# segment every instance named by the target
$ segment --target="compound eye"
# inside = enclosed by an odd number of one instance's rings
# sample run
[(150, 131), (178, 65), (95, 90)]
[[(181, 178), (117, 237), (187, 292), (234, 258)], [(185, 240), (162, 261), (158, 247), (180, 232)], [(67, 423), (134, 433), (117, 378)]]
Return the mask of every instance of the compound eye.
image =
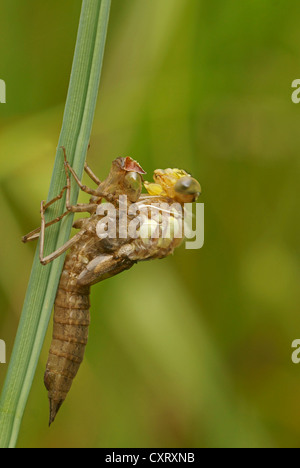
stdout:
[(198, 181), (191, 177), (187, 176), (179, 179), (176, 183), (174, 188), (177, 193), (185, 195), (193, 195), (200, 194), (201, 192), (201, 187)]
[(141, 191), (142, 187), (142, 179), (140, 174), (136, 172), (128, 172), (125, 176), (125, 183), (127, 187), (128, 188), (133, 191), (136, 192), (137, 192)]

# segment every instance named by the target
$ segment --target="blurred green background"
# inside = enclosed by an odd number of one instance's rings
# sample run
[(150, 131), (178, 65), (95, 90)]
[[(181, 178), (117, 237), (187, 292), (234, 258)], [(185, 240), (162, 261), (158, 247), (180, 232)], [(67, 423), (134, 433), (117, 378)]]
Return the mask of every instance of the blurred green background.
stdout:
[[(291, 102), (291, 82), (300, 76), (300, 2), (290, 0), (214, 0), (113, 0), (103, 73), (88, 162), (100, 178), (106, 177), (113, 158), (130, 154), (151, 174), (156, 167), (181, 167), (192, 173), (202, 184), (205, 207), (205, 247), (197, 251), (180, 248), (172, 258), (138, 265), (130, 271), (94, 287), (92, 293), (92, 322), (85, 360), (54, 425), (48, 429), (48, 403), (43, 377), (52, 331), (50, 324), (20, 432), (18, 447), (300, 447), (300, 367), (291, 362), (291, 342), (300, 336), (299, 293), (299, 189), (300, 107)], [(80, 0), (41, 2), (37, 0), (0, 0), (0, 77), (7, 83), (7, 104), (0, 104), (0, 210), (1, 216), (0, 247), (0, 338), (6, 341), (9, 360), (30, 272), (35, 246), (21, 244), (21, 236), (39, 225), (39, 203), (47, 196), (64, 107), (81, 5)], [(3, 384), (7, 366), (0, 364), (0, 388)]]

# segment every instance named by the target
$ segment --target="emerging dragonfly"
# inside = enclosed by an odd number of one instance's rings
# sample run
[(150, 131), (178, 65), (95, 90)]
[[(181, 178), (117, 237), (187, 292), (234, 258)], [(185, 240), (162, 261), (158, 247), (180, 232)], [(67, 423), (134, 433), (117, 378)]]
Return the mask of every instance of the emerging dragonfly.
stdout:
[[(56, 198), (47, 203), (41, 202), (41, 227), (24, 237), (23, 243), (40, 238), (40, 261), (44, 266), (68, 250), (55, 301), (53, 335), (44, 380), (50, 403), (50, 416), (49, 425), (53, 422), (70, 389), (82, 361), (88, 338), (88, 329), (90, 322), (90, 287), (94, 284), (116, 275), (140, 261), (168, 257), (182, 241), (182, 236), (175, 237), (176, 227), (184, 214), (178, 210), (185, 203), (195, 202), (201, 192), (200, 184), (186, 172), (178, 169), (156, 170), (154, 174), (154, 183), (144, 182), (148, 194), (142, 195), (143, 177), (145, 172), (139, 164), (130, 157), (114, 159), (108, 176), (102, 183), (86, 164), (85, 171), (98, 187), (94, 189), (84, 186), (79, 179), (67, 160), (64, 147), (65, 168), (67, 184)], [(127, 203), (125, 221), (129, 223), (134, 219), (131, 209), (134, 205), (140, 211), (150, 206), (158, 215), (150, 220), (146, 214), (137, 226), (139, 236), (117, 235), (113, 238), (99, 235), (99, 223), (104, 223), (107, 218), (99, 208), (105, 207), (104, 200), (114, 207), (117, 221), (121, 223), (121, 213), (120, 196), (126, 196)], [(44, 257), (44, 248), (45, 228), (59, 221), (70, 212), (90, 212), (90, 217), (76, 220), (73, 226), (80, 231), (62, 247), (48, 256)], [(45, 210), (62, 197), (66, 191), (66, 212), (51, 222), (45, 224)], [(88, 204), (70, 205), (71, 175), (81, 189), (92, 196)], [(163, 212), (172, 213), (167, 219), (169, 231), (167, 236), (161, 237), (164, 221)], [(177, 201), (177, 211), (170, 211), (165, 207)], [(158, 235), (149, 237), (149, 228)]]

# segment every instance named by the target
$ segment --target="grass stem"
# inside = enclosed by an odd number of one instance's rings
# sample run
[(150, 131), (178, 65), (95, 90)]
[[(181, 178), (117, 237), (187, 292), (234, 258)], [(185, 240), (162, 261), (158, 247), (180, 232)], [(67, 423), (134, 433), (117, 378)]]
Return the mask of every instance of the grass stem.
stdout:
[[(60, 191), (65, 184), (65, 177), (61, 145), (66, 148), (69, 161), (79, 175), (82, 175), (91, 132), (98, 92), (108, 24), (111, 0), (83, 0), (75, 51), (68, 93), (63, 120), (48, 198), (53, 199)], [(63, 256), (46, 267), (40, 266), (37, 248), (23, 309), (7, 374), (0, 401), (0, 448), (12, 447), (16, 445), (21, 423), (52, 310), (64, 260)], [(65, 217), (62, 222), (48, 229), (45, 247), (45, 252), (52, 252), (67, 241), (71, 232), (73, 216)], [(51, 207), (47, 217), (53, 219), (62, 214), (64, 207), (64, 198)], [(78, 196), (78, 189), (73, 186), (71, 203), (76, 204)]]

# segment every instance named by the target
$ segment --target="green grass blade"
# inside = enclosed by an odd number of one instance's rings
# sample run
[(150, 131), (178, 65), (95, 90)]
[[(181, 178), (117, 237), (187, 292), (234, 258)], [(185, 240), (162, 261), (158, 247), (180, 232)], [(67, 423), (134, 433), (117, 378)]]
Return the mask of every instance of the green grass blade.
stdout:
[[(54, 198), (65, 184), (65, 178), (61, 145), (66, 147), (69, 160), (78, 174), (82, 175), (87, 150), (90, 138), (100, 79), (110, 8), (111, 0), (83, 0), (79, 27), (68, 93), (63, 121), (49, 193), (48, 200)], [(20, 426), (41, 350), (55, 298), (57, 288), (63, 265), (64, 257), (59, 258), (50, 265), (42, 267), (39, 262), (38, 250), (37, 250), (12, 355), (0, 401), (0, 447), (14, 447), (17, 441)], [(72, 225), (71, 214), (58, 225), (53, 226), (47, 234), (45, 249), (47, 253), (53, 251), (68, 240)], [(62, 213), (64, 208), (64, 199), (54, 205), (48, 213), (47, 218), (52, 219)], [(78, 189), (73, 186), (71, 203), (76, 203), (78, 196)]]

